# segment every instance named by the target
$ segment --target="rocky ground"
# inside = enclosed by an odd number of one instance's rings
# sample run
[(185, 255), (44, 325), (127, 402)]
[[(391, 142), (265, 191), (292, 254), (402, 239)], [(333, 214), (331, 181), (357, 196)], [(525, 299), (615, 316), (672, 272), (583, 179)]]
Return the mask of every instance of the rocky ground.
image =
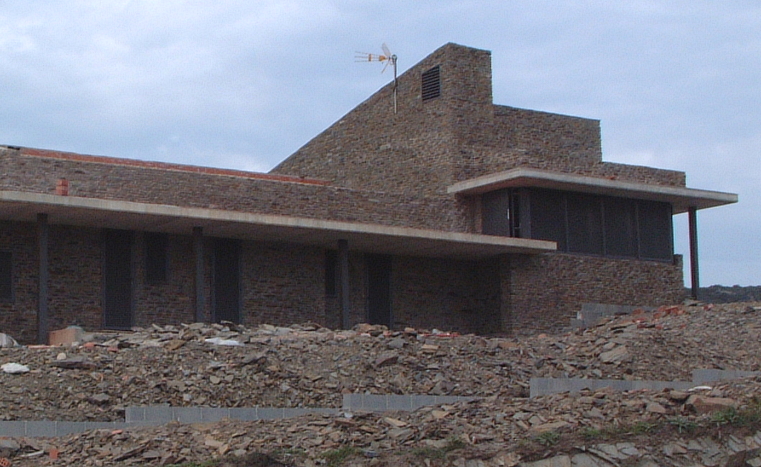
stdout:
[(345, 456), (345, 465), (446, 465), (469, 466), (514, 465), (575, 451), (574, 466), (586, 455), (612, 466), (650, 459), (662, 466), (670, 461), (664, 452), (673, 454), (673, 465), (684, 465), (690, 455), (702, 456), (697, 462), (711, 466), (712, 444), (737, 439), (752, 447), (761, 416), (761, 377), (722, 383), (690, 393), (676, 391), (615, 393), (610, 390), (527, 398), (530, 377), (577, 377), (627, 379), (690, 380), (693, 369), (709, 368), (761, 371), (761, 308), (757, 303), (663, 307), (655, 312), (616, 317), (590, 329), (563, 334), (510, 337), (461, 336), (430, 330), (385, 331), (380, 327), (360, 326), (351, 331), (333, 331), (308, 324), (285, 328), (190, 325), (151, 328), (123, 334), (96, 334), (78, 345), (59, 347), (20, 347), (0, 349), (0, 363), (25, 365), (28, 373), (0, 373), (0, 418), (7, 420), (55, 420), (86, 421), (123, 419), (125, 406), (156, 405), (230, 407), (340, 407), (343, 393), (460, 395), (479, 397), (477, 401), (421, 409), (410, 413), (314, 415), (288, 420), (251, 422), (229, 421), (204, 425), (180, 425), (122, 430), (99, 430), (58, 439), (0, 440), (0, 451), (16, 466), (49, 465), (166, 465), (226, 459), (227, 465), (339, 465)]

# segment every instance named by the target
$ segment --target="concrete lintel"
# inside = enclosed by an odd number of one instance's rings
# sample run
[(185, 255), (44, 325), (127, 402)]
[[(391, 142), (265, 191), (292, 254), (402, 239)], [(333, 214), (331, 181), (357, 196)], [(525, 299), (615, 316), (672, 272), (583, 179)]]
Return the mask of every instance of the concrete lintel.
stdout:
[(590, 193), (604, 195), (667, 202), (673, 205), (675, 214), (686, 212), (691, 205), (699, 209), (704, 209), (738, 202), (738, 195), (733, 193), (623, 181), (529, 168), (517, 168), (506, 171), (490, 174), (459, 182), (448, 187), (448, 193), (464, 195), (473, 195), (505, 188), (533, 187)]

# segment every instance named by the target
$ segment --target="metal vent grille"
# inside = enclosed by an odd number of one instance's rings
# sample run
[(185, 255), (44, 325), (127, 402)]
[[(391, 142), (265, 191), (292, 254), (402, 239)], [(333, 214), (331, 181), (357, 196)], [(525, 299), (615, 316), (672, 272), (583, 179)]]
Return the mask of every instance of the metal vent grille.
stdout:
[(440, 71), (440, 67), (437, 66), (428, 70), (422, 74), (422, 98), (423, 102), (439, 97), (441, 94)]

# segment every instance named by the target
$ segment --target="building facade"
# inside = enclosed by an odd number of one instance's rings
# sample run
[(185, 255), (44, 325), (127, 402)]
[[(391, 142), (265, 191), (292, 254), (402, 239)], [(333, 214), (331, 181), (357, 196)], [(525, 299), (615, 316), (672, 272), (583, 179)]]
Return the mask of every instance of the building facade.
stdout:
[(490, 52), (448, 43), (383, 88), (266, 174), (99, 157), (7, 146), (0, 148), (0, 328), (23, 342), (45, 341), (49, 330), (75, 324), (90, 330), (198, 321), (287, 324), (311, 321), (335, 328), (368, 321), (395, 327), (431, 327), (481, 333), (562, 329), (584, 302), (647, 305), (679, 302), (683, 299), (682, 259), (673, 253), (673, 215), (726, 204), (737, 201), (734, 194), (686, 188), (685, 173), (602, 161), (599, 121), (492, 104)]

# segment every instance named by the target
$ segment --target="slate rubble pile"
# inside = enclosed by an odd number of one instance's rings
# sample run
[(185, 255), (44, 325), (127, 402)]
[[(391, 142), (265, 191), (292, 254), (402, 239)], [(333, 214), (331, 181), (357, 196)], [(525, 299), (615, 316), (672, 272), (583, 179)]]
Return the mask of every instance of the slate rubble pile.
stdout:
[[(490, 398), (474, 402), (428, 407), (406, 413), (310, 415), (288, 420), (246, 422), (229, 420), (211, 424), (184, 425), (173, 423), (159, 427), (118, 430), (96, 430), (59, 439), (15, 439), (14, 466), (59, 465), (64, 458), (67, 465), (94, 466), (139, 465), (166, 465), (192, 461), (199, 462), (222, 456), (244, 456), (251, 453), (267, 453), (300, 466), (316, 466), (324, 463), (326, 454), (343, 446), (356, 447), (354, 465), (408, 465), (511, 466), (554, 452), (542, 444), (543, 433), (557, 433), (560, 437), (586, 429), (594, 429), (681, 420), (685, 423), (710, 419), (711, 406), (743, 408), (759, 402), (751, 397), (760, 393), (761, 378), (749, 378), (736, 382), (719, 384), (712, 389), (692, 393), (639, 391), (631, 393), (617, 393), (605, 390), (574, 395), (565, 394), (507, 401)], [(683, 465), (687, 461), (702, 465), (723, 465), (731, 454), (745, 452), (755, 456), (761, 448), (761, 432), (733, 433), (718, 441), (708, 437), (695, 439), (672, 430), (669, 436), (628, 439), (611, 443), (592, 440), (573, 446), (575, 454), (585, 453), (596, 460), (574, 465), (617, 465), (623, 459), (651, 459), (658, 465)], [(718, 446), (733, 443), (735, 452)], [(603, 463), (606, 453), (614, 462)], [(56, 451), (57, 460), (49, 458), (52, 450)]]
[[(0, 417), (6, 420), (120, 420), (126, 406), (156, 405), (230, 407), (341, 407), (342, 393), (463, 395), (481, 398), (473, 402), (423, 408), (407, 413), (311, 415), (285, 420), (248, 422), (227, 420), (205, 425), (171, 424), (159, 427), (93, 431), (57, 439), (0, 439), (0, 454), (11, 458), (14, 466), (49, 465), (113, 466), (118, 465), (163, 465), (233, 455), (279, 451), (279, 459), (301, 466), (326, 464), (325, 452), (354, 445), (354, 465), (432, 465), (483, 466), (512, 465), (553, 454), (547, 432), (567, 437), (588, 430), (647, 423), (703, 420), (715, 411), (757, 405), (761, 396), (761, 377), (721, 383), (692, 393), (677, 391), (635, 391), (624, 393), (603, 390), (528, 398), (528, 381), (533, 376), (632, 379), (689, 380), (692, 369), (711, 368), (753, 371), (761, 370), (761, 308), (754, 304), (664, 307), (657, 311), (612, 318), (591, 329), (553, 336), (485, 337), (409, 329), (391, 333), (378, 326), (361, 325), (350, 331), (333, 331), (310, 324), (287, 327), (261, 326), (253, 330), (234, 325), (155, 326), (127, 333), (99, 333), (76, 345), (60, 347), (19, 347), (0, 350), (0, 362), (27, 365), (29, 373), (0, 374)], [(675, 435), (647, 441), (632, 439), (631, 444), (587, 442), (614, 461), (574, 446), (577, 457), (557, 458), (558, 465), (618, 465), (626, 459), (655, 459), (658, 465), (682, 465), (689, 462), (722, 466), (731, 448)], [(761, 435), (746, 433), (734, 437), (735, 452), (752, 457), (761, 444)], [(583, 464), (579, 452), (592, 457), (597, 464)]]

